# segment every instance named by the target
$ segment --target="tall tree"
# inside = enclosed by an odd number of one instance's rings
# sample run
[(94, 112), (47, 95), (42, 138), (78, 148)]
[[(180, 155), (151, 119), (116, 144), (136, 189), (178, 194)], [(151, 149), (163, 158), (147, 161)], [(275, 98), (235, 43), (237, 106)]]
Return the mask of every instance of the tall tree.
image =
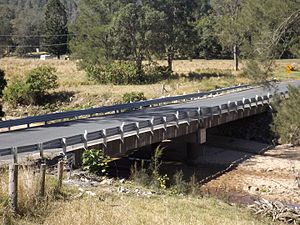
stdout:
[(179, 56), (184, 57), (193, 55), (193, 47), (195, 39), (195, 34), (193, 30), (193, 10), (196, 6), (195, 0), (149, 0), (145, 1), (155, 9), (164, 13), (166, 18), (165, 22), (166, 24), (166, 29), (162, 31), (165, 35), (161, 42), (164, 43), (165, 49), (165, 53), (167, 58), (169, 70), (172, 71), (174, 57)]
[(74, 22), (71, 27), (72, 32), (76, 33), (76, 35), (70, 42), (70, 47), (74, 58), (80, 59), (81, 66), (86, 67), (90, 65), (95, 65), (104, 63), (112, 59), (114, 54), (110, 28), (113, 16), (119, 8), (119, 3), (112, 0), (88, 0), (86, 1), (81, 1), (79, 5), (79, 15)]
[(148, 5), (144, 3), (128, 3), (118, 11), (114, 20), (111, 27), (114, 41), (114, 46), (119, 54), (115, 56), (117, 60), (118, 59), (126, 59), (135, 61), (138, 72), (142, 72), (142, 61), (145, 59), (151, 60), (151, 56), (156, 53), (160, 51), (163, 47), (161, 40), (162, 40), (164, 36), (163, 32), (165, 28), (164, 25), (165, 18), (163, 13), (156, 10), (152, 8)]
[(4, 5), (0, 5), (0, 46), (0, 59), (6, 53), (10, 51), (6, 46), (8, 46), (12, 44), (12, 39), (10, 35), (12, 35), (13, 29), (11, 21), (12, 20), (14, 16), (13, 12), (8, 6)]
[(45, 19), (45, 36), (44, 43), (46, 47), (47, 51), (55, 55), (56, 55), (59, 59), (61, 55), (66, 53), (68, 48), (67, 47), (68, 38), (67, 15), (64, 5), (59, 1), (61, 0), (50, 0), (46, 6)]
[(18, 54), (23, 55), (27, 53), (35, 50), (40, 44), (40, 36), (42, 33), (41, 28), (42, 30), (43, 18), (43, 13), (38, 7), (34, 7), (30, 4), (28, 4), (25, 8), (18, 12), (17, 16), (16, 17), (13, 21), (14, 35), (13, 40), (15, 45), (17, 45), (16, 50)]
[(216, 27), (216, 31), (223, 46), (229, 48), (233, 54), (234, 62), (234, 67), (233, 65), (234, 70), (239, 70), (239, 49), (243, 42), (244, 38), (244, 27), (240, 24), (241, 10), (243, 4), (242, 0), (212, 0), (212, 6), (214, 10), (217, 20)]

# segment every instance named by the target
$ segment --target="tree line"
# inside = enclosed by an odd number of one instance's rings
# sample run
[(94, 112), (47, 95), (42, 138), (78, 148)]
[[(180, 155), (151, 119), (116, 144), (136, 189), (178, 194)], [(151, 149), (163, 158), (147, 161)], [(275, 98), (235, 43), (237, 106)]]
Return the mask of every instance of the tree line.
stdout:
[(154, 59), (165, 59), (168, 63), (168, 68), (171, 72), (173, 59), (204, 58), (208, 59), (235, 58), (234, 68), (238, 69), (238, 59), (243, 58), (264, 61), (273, 58), (288, 58), (299, 57), (300, 41), (300, 20), (299, 16), (300, 6), (299, 0), (202, 0), (60, 0), (3, 0), (0, 6), (0, 37), (2, 53), (5, 46), (14, 46), (9, 50), (22, 55), (35, 50), (36, 45), (58, 56), (67, 52), (71, 53), (73, 57), (81, 60), (81, 65), (85, 68), (117, 61), (134, 62), (137, 71), (143, 71), (143, 60), (148, 62)]

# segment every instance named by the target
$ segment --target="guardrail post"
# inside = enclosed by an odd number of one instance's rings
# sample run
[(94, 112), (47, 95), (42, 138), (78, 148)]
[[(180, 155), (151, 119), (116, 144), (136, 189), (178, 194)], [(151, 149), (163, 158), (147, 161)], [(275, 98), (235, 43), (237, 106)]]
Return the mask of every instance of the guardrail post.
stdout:
[(17, 213), (18, 209), (18, 164), (14, 163), (9, 165), (9, 197), (11, 206), (13, 213)]
[(245, 103), (246, 97), (245, 99), (244, 97), (242, 101), (243, 105), (242, 108), (243, 106), (243, 112), (245, 109)]
[(228, 114), (230, 111), (230, 105), (231, 101), (228, 101), (227, 106), (228, 104)]
[(164, 131), (167, 132), (167, 117), (163, 117), (162, 120), (163, 118)]
[(107, 134), (106, 129), (104, 129), (102, 130), (103, 138), (103, 143), (105, 150), (107, 147)]
[(176, 128), (178, 129), (179, 127), (179, 111), (177, 111), (175, 115)]
[(44, 159), (44, 150), (43, 143), (39, 143), (38, 145), (38, 149), (40, 154), (41, 159)]
[(255, 96), (256, 104), (256, 108), (258, 105), (258, 95)]
[(187, 123), (189, 127), (190, 125), (190, 120), (191, 122), (190, 113), (188, 110), (186, 113), (187, 119)]
[(120, 129), (120, 138), (122, 143), (124, 143), (124, 129), (125, 123), (123, 122), (119, 129)]
[(84, 149), (87, 150), (88, 148), (88, 136), (87, 138), (88, 134), (87, 130), (86, 129), (82, 137), (83, 145)]
[(66, 155), (67, 151), (67, 143), (66, 138), (62, 138), (61, 142), (62, 144), (62, 149), (64, 156)]
[(151, 124), (150, 130), (151, 128), (151, 134), (154, 135), (154, 117), (152, 117), (150, 121), (150, 126)]
[(11, 152), (13, 156), (13, 163), (18, 163), (18, 148), (16, 147), (12, 147), (11, 150)]
[(238, 105), (236, 100), (235, 103), (235, 111), (238, 112)]
[(267, 95), (268, 101), (269, 104), (270, 102), (271, 95), (269, 91)]
[(139, 126), (139, 122), (137, 122), (135, 123), (136, 129), (136, 135), (138, 139), (140, 138), (139, 134), (140, 132), (139, 128), (140, 130)]
[(40, 188), (39, 193), (40, 197), (44, 197), (45, 193), (45, 184), (46, 168), (46, 164), (41, 164), (40, 169)]

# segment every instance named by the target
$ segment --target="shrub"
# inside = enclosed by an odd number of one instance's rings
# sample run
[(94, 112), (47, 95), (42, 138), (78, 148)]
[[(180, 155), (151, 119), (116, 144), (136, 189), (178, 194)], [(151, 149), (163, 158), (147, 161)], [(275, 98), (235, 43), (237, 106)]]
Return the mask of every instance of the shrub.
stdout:
[(300, 145), (300, 112), (299, 108), (300, 102), (300, 87), (295, 87), (289, 86), (288, 91), (289, 89), (289, 98), (282, 101), (278, 96), (275, 100), (273, 106), (275, 110), (274, 119), (272, 127), (272, 130), (280, 136), (282, 143), (291, 143), (295, 145)]
[(91, 66), (87, 67), (86, 71), (89, 79), (96, 81), (97, 83), (104, 84), (108, 84), (108, 83), (117, 85), (124, 84), (124, 85), (131, 84), (139, 84), (140, 76), (137, 72), (137, 69), (134, 63), (126, 62), (116, 62), (112, 63), (99, 66)]
[(113, 84), (118, 85), (141, 84), (149, 84), (158, 82), (162, 80), (169, 79), (172, 75), (172, 74), (167, 67), (155, 65), (148, 64), (143, 66), (143, 72), (138, 72), (136, 65), (132, 62), (111, 62), (113, 63), (97, 66), (92, 65), (86, 68), (87, 75), (90, 80), (93, 80), (100, 84)]
[(0, 69), (0, 97), (2, 97), (3, 91), (5, 87), (7, 84), (7, 82), (5, 78), (5, 75), (4, 71)]
[(17, 79), (13, 79), (10, 83), (4, 90), (3, 95), (4, 93), (3, 97), (5, 101), (14, 106), (18, 105), (19, 104), (29, 104), (29, 91), (28, 86), (24, 81)]
[(42, 66), (32, 70), (28, 73), (25, 83), (28, 85), (29, 92), (29, 96), (31, 99), (32, 103), (37, 103), (47, 94), (49, 90), (56, 88), (58, 86), (57, 79), (58, 79), (55, 73), (56, 72), (55, 68), (50, 67), (46, 66)]
[(102, 150), (90, 149), (92, 150), (86, 150), (83, 154), (83, 168), (91, 173), (101, 176), (106, 176), (108, 171), (108, 164), (110, 160), (111, 159), (107, 156), (106, 156)]
[(37, 68), (30, 71), (26, 76), (25, 81), (20, 79), (16, 79), (12, 80), (10, 84), (5, 88), (4, 93), (4, 100), (13, 105), (22, 104), (26, 105), (29, 104), (40, 104), (45, 96), (48, 92), (50, 90), (58, 86), (57, 81), (57, 77), (55, 74), (55, 69), (51, 67), (42, 66)]
[(145, 97), (143, 92), (131, 92), (129, 93), (125, 93), (122, 97), (122, 102), (125, 103), (135, 102), (140, 101), (147, 100), (146, 97)]
[(167, 182), (169, 179), (167, 175), (161, 175), (160, 172), (160, 168), (162, 164), (161, 161), (161, 157), (163, 152), (163, 148), (160, 148), (160, 146), (155, 149), (154, 155), (151, 159), (151, 161), (150, 166), (146, 168), (143, 161), (140, 167), (138, 167), (136, 163), (131, 169), (131, 179), (132, 179), (136, 182), (142, 185), (157, 189), (166, 189), (167, 187)]
[(184, 181), (183, 177), (183, 173), (181, 169), (180, 171), (178, 171), (174, 174), (173, 179), (173, 185), (171, 189), (172, 189), (172, 193), (177, 194), (186, 194), (188, 190), (188, 184)]

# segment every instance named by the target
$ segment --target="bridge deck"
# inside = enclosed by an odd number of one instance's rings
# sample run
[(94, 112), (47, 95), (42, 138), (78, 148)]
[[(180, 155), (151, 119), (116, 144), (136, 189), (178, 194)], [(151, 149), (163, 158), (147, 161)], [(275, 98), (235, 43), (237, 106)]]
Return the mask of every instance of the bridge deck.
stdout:
[[(22, 130), (13, 131), (0, 134), (0, 149), (35, 144), (58, 138), (67, 137), (75, 135), (83, 134), (86, 129), (89, 132), (120, 126), (123, 122), (128, 123), (136, 122), (150, 119), (154, 116), (160, 116), (181, 111), (196, 109), (199, 107), (209, 107), (223, 104), (229, 101), (233, 102), (241, 100), (244, 98), (251, 98), (257, 95), (266, 95), (268, 92), (273, 93), (275, 89), (270, 90), (258, 88), (223, 95), (184, 103), (168, 105), (159, 107), (145, 109), (118, 114), (91, 118), (53, 124), (39, 127), (35, 127)], [(300, 81), (291, 81), (278, 84), (277, 89), (279, 92), (283, 92), (287, 90), (287, 85), (289, 84), (297, 86), (300, 86)]]

